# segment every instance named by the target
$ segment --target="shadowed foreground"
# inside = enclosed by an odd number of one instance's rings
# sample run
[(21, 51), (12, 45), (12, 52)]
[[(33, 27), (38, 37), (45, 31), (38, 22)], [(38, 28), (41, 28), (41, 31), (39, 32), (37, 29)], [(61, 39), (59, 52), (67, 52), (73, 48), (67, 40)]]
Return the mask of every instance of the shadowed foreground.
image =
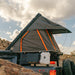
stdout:
[(15, 64), (12, 63), (6, 60), (0, 59), (0, 75), (42, 75), (40, 74), (35, 72), (29, 69), (27, 69), (19, 65)]

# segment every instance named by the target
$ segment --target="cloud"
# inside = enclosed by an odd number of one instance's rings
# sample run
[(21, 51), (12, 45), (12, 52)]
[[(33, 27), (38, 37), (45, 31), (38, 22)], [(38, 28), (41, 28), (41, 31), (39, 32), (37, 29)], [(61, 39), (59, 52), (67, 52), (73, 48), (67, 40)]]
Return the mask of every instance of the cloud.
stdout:
[(56, 34), (53, 36), (57, 37), (61, 37), (63, 35), (61, 34)]
[(59, 0), (30, 0), (30, 7), (31, 5), (33, 9), (34, 7), (34, 11), (35, 10), (41, 11), (44, 15), (49, 16), (53, 18), (59, 19), (66, 18), (67, 18), (71, 16), (75, 15), (75, 8), (74, 10), (75, 3), (74, 5), (75, 1), (73, 0), (63, 0), (62, 2)]
[(58, 45), (62, 50), (63, 48), (62, 44), (58, 44)]
[(14, 33), (9, 36), (11, 39), (11, 41), (16, 38), (16, 36), (21, 32), (16, 29), (12, 32)]
[(75, 41), (73, 41), (72, 45), (75, 45)]
[(59, 47), (62, 53), (63, 52), (65, 54), (69, 54), (75, 50), (75, 47), (74, 46), (70, 47), (62, 46), (62, 44), (58, 44)]
[(75, 24), (71, 27), (74, 28), (75, 28)]
[(21, 28), (25, 27), (25, 26), (27, 22), (29, 18), (30, 20), (30, 14), (31, 16), (30, 12), (27, 12), (28, 6), (27, 7), (28, 3), (27, 5), (28, 0), (15, 0), (17, 1), (13, 0), (0, 0), (0, 16), (6, 20), (7, 21), (13, 20), (19, 22), (21, 22), (23, 24), (19, 27), (23, 27)]
[(0, 16), (6, 20), (7, 21), (13, 20), (18, 22), (22, 22), (21, 23), (20, 27), (23, 28), (24, 28), (29, 21), (39, 12), (48, 18), (52, 20), (58, 20), (58, 21), (63, 19), (68, 18), (72, 16), (75, 16), (75, 8), (74, 10), (75, 4), (75, 0), (62, 0), (62, 3), (61, 0), (0, 0)]
[(6, 32), (6, 34), (11, 35), (11, 32)]
[(5, 38), (0, 36), (1, 40), (8, 40)]
[(11, 26), (9, 26), (9, 29), (11, 29)]

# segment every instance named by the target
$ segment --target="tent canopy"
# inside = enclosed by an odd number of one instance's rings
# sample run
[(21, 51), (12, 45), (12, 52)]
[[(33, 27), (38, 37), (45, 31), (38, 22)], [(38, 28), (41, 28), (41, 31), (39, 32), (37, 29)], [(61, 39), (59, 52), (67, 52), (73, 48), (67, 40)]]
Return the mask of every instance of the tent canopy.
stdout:
[(6, 50), (10, 50), (13, 46), (13, 50), (18, 51), (20, 51), (21, 45), (22, 47), (22, 51), (34, 51), (32, 50), (36, 51), (35, 50), (37, 51), (40, 50), (38, 51), (46, 49), (46, 46), (48, 50), (54, 50), (56, 47), (56, 50), (60, 50), (59, 49), (55, 40), (52, 34), (67, 33), (71, 33), (71, 31), (70, 31), (64, 27), (51, 21), (44, 17), (40, 14), (38, 13), (33, 19), (20, 33), (13, 41), (6, 49)]
[[(62, 25), (57, 24), (49, 20), (47, 18), (44, 17), (41, 14), (37, 14), (37, 16), (34, 19), (35, 21), (31, 24), (31, 26), (28, 28), (28, 30), (36, 30), (36, 29), (40, 29), (41, 30), (41, 29), (47, 29), (52, 32), (52, 34), (59, 34), (59, 33), (70, 33), (71, 31), (70, 31), (67, 29), (65, 27), (61, 26)], [(33, 21), (33, 20), (31, 22)], [(37, 19), (36, 18), (37, 18)], [(35, 19), (36, 19), (36, 20)]]

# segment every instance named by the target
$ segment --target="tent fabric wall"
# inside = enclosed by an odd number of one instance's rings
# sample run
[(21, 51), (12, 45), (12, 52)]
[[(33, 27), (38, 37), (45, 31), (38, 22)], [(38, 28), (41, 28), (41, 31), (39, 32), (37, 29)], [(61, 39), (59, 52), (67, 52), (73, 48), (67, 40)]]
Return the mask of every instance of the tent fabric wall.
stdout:
[[(23, 38), (22, 43), (22, 51), (26, 52), (29, 51), (27, 52), (31, 51), (33, 52), (40, 51), (45, 51), (45, 49), (39, 36), (36, 30), (32, 31), (31, 31)], [(48, 49), (49, 50), (53, 50), (54, 51), (55, 50), (50, 40), (46, 31), (47, 30), (39, 30), (40, 33), (46, 46)], [(20, 39), (14, 44), (13, 49), (13, 51), (20, 51)], [(54, 41), (53, 37), (54, 36), (50, 35), (55, 46), (57, 51), (59, 51), (59, 49)]]
[(22, 47), (22, 51), (34, 51), (45, 50), (43, 45), (36, 31), (30, 31), (27, 36), (23, 38), (23, 42), (21, 43), (23, 43)]
[[(45, 49), (39, 36), (37, 32), (35, 31), (31, 31), (23, 40), (23, 51), (26, 51), (24, 50), (29, 51), (43, 51), (44, 50), (45, 52)], [(46, 47), (47, 45), (48, 50), (54, 50), (53, 46), (51, 45), (53, 44), (51, 44), (46, 32), (44, 30), (40, 30), (40, 33), (43, 39), (43, 42), (44, 40)]]
[[(59, 51), (59, 46), (58, 48), (57, 43), (55, 43), (53, 38), (55, 38), (51, 35), (51, 31), (49, 34), (51, 38), (51, 39), (50, 41), (49, 37), (46, 31), (47, 30), (40, 30), (41, 36), (42, 36), (45, 43), (49, 51), (50, 50), (54, 50), (55, 51), (54, 47), (53, 46), (54, 43), (54, 45), (56, 49), (56, 51)], [(52, 45), (51, 41), (52, 40), (53, 44)]]
[(16, 51), (20, 51), (20, 40), (21, 38), (13, 45), (12, 50), (18, 52)]

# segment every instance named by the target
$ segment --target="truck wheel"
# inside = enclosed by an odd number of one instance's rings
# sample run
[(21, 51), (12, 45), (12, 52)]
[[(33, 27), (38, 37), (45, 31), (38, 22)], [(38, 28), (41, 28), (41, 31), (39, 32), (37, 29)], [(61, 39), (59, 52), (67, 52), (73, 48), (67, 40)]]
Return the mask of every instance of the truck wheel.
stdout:
[(73, 75), (75, 75), (75, 63), (72, 69)]
[(75, 65), (73, 61), (71, 61), (71, 67), (73, 75), (75, 75)]
[(63, 72), (64, 74), (62, 75), (73, 75), (72, 72), (70, 60), (64, 60), (63, 63)]

